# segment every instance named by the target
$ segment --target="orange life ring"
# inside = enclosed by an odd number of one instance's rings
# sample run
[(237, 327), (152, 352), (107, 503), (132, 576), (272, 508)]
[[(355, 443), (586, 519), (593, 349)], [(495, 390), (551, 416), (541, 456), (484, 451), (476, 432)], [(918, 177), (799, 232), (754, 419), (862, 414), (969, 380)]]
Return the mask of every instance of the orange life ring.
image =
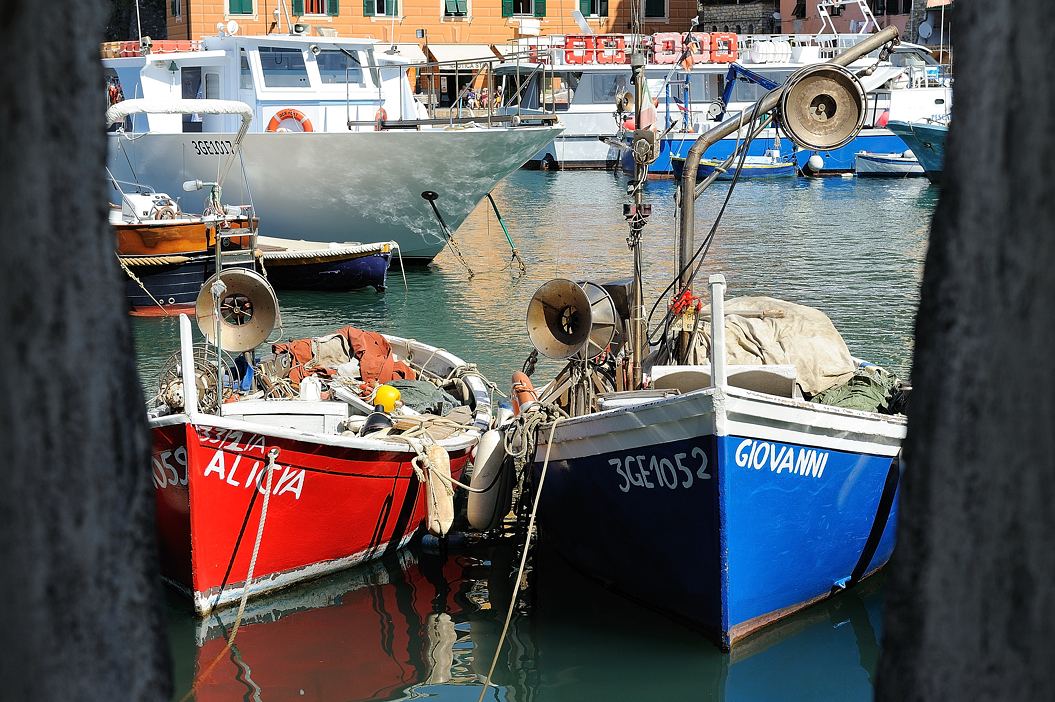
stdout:
[(375, 119), (375, 131), (379, 131), (382, 130), (382, 123), (387, 120), (387, 113), (382, 106), (375, 114), (374, 121)]
[(276, 132), (280, 130), (280, 126), (283, 121), (287, 119), (291, 119), (295, 121), (300, 125), (303, 132), (313, 132), (312, 124), (305, 114), (298, 110), (293, 108), (283, 108), (274, 115), (268, 125), (266, 131), (271, 132)]

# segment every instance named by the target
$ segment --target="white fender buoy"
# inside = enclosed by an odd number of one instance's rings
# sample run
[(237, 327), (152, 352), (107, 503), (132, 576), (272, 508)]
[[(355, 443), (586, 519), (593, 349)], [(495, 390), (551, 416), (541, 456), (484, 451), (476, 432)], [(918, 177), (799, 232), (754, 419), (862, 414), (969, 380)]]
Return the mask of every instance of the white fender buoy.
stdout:
[(812, 174), (820, 173), (824, 167), (824, 159), (818, 154), (815, 153), (807, 159), (806, 170)]
[(476, 461), (470, 485), (473, 490), (487, 490), (483, 492), (469, 491), (467, 510), (467, 518), (473, 528), (480, 531), (488, 531), (497, 527), (511, 508), (512, 489), (511, 466), (507, 467), (503, 433), (497, 430), (489, 430), (480, 438), (476, 450)]
[(431, 445), (428, 450), (428, 458), (432, 463), (435, 469), (426, 471), (426, 500), (427, 506), (426, 523), (427, 531), (436, 536), (444, 536), (450, 529), (454, 520), (454, 512), (453, 495), (448, 492), (448, 487), (454, 487), (448, 482), (451, 477), (449, 456), (443, 448), (437, 445)]

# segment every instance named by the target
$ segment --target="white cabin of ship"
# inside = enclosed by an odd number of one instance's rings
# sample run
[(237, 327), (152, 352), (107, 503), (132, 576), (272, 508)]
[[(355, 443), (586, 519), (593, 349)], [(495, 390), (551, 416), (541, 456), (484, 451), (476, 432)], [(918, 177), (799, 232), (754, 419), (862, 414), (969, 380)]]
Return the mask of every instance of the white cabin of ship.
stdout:
[[(104, 66), (116, 72), (125, 98), (172, 99), (222, 99), (243, 101), (253, 107), (254, 117), (250, 132), (284, 129), (323, 132), (346, 132), (350, 130), (373, 130), (371, 125), (348, 125), (349, 121), (375, 121), (381, 107), (389, 120), (427, 118), (424, 108), (416, 101), (405, 71), (414, 63), (399, 54), (386, 53), (387, 44), (375, 45), (374, 40), (286, 35), (205, 37), (200, 50), (122, 58), (104, 59)], [(226, 115), (192, 115), (153, 114), (132, 116), (132, 131), (169, 133), (192, 132), (236, 132), (239, 118)], [(306, 117), (308, 125), (285, 118), (279, 112), (292, 109)]]

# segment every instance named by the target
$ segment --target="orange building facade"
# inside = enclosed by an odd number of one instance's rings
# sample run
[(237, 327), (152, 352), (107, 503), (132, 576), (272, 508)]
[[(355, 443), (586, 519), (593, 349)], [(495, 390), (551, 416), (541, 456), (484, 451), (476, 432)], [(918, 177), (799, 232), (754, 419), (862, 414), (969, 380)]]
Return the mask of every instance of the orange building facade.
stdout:
[[(520, 36), (521, 20), (537, 20), (540, 34), (582, 34), (571, 14), (573, 10), (580, 10), (594, 33), (625, 33), (630, 31), (632, 3), (619, 0), (287, 0), (283, 3), (278, 0), (168, 0), (168, 39), (199, 39), (204, 35), (216, 33), (218, 24), (236, 20), (240, 33), (253, 35), (289, 31), (284, 5), (292, 22), (308, 24), (314, 29), (335, 30), (338, 37), (365, 37), (387, 42), (445, 44), (502, 44)], [(645, 33), (687, 31), (697, 12), (697, 0), (644, 0), (646, 7)], [(417, 38), (418, 30), (425, 30), (425, 40)]]

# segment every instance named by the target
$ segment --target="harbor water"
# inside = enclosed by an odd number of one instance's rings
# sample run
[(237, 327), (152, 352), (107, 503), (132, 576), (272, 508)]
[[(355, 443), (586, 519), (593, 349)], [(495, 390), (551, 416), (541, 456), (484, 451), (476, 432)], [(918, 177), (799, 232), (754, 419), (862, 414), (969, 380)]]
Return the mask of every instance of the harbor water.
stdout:
[[(172, 593), (167, 602), (179, 700), (194, 688), (194, 699), (384, 700), (431, 696), (444, 700), (476, 700), (491, 662), (511, 598), (515, 550), (505, 538), (439, 554), (418, 545), (380, 562), (249, 604), (233, 648), (223, 651), (235, 614), (233, 609), (199, 622), (187, 601)], [(869, 700), (879, 651), (883, 575), (764, 631), (725, 655), (699, 635), (619, 597), (570, 570), (542, 539), (528, 589), (517, 595), (517, 610), (486, 700), (591, 700), (690, 699), (717, 700)], [(449, 250), (426, 268), (406, 268), (405, 282), (395, 257), (386, 294), (279, 292), (285, 339), (325, 334), (348, 324), (420, 340), (447, 349), (474, 364), (504, 391), (530, 351), (524, 320), (528, 300), (539, 285), (555, 276), (600, 282), (631, 276), (623, 210), (628, 178), (614, 173), (517, 171), (497, 187), (493, 195), (528, 270), (523, 276), (510, 262), (510, 248), (488, 202), (482, 203), (455, 235), (472, 277)], [(929, 226), (938, 191), (922, 179), (826, 178), (739, 182), (721, 221), (699, 279), (721, 271), (729, 283), (728, 296), (767, 295), (816, 307), (829, 314), (855, 356), (878, 363), (907, 379), (911, 363), (913, 324)], [(645, 194), (654, 211), (645, 232), (645, 299), (649, 310), (674, 274), (674, 181), (649, 181)], [(144, 391), (156, 393), (157, 371), (178, 346), (175, 319), (133, 319)], [(729, 184), (715, 184), (696, 204), (698, 243), (724, 203)], [(558, 369), (557, 362), (542, 360), (536, 373), (544, 379)]]

